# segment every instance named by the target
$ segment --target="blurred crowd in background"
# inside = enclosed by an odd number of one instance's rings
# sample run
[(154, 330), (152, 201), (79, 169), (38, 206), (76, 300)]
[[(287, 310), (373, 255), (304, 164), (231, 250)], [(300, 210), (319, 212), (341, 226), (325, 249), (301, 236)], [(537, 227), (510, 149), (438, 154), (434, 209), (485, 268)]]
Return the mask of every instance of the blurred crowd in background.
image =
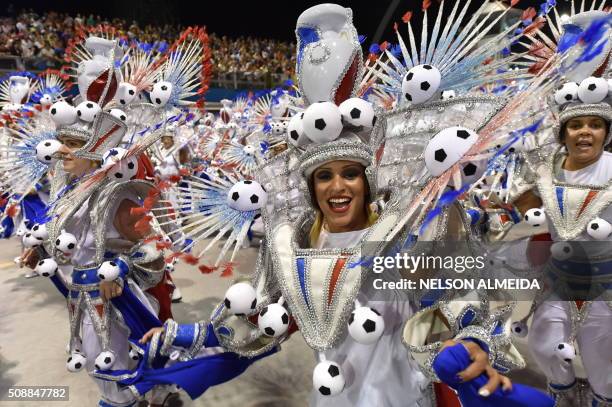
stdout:
[[(49, 68), (60, 68), (64, 63), (65, 49), (80, 25), (91, 26), (110, 24), (118, 30), (121, 38), (129, 42), (136, 41), (143, 46), (163, 50), (176, 38), (184, 27), (180, 25), (142, 25), (135, 21), (129, 22), (121, 18), (105, 19), (97, 15), (71, 15), (55, 12), (38, 14), (30, 10), (13, 13), (13, 16), (0, 16), (0, 55), (18, 56), (24, 59), (33, 70), (43, 70)], [(239, 81), (262, 81), (269, 85), (294, 77), (295, 63), (295, 44), (271, 39), (244, 37), (232, 38), (209, 33), (210, 45), (212, 49), (213, 76), (223, 84), (231, 85)]]

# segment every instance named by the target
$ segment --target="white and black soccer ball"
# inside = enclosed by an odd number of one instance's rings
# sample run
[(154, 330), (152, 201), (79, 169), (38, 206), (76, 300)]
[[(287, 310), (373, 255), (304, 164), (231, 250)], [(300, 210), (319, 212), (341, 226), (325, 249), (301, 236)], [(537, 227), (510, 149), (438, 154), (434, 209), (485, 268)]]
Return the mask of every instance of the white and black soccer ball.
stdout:
[(99, 104), (95, 102), (89, 101), (82, 102), (76, 107), (77, 117), (82, 120), (86, 122), (93, 122), (101, 110), (101, 108)]
[(128, 355), (131, 360), (136, 361), (140, 360), (142, 357), (140, 353), (138, 351), (135, 346), (131, 345), (129, 350)]
[(402, 93), (404, 98), (408, 101), (414, 104), (418, 104), (423, 103), (431, 99), (433, 95), (437, 92), (441, 81), (441, 76), (440, 71), (435, 67), (427, 64), (415, 66), (409, 70), (402, 80)]
[(446, 90), (442, 92), (441, 97), (442, 100), (448, 100), (456, 98), (456, 92), (453, 90)]
[(376, 121), (376, 116), (371, 103), (361, 98), (350, 98), (339, 104), (339, 109), (342, 115), (343, 124), (347, 124), (356, 128), (354, 131), (359, 134), (369, 134), (373, 127)]
[(157, 106), (165, 106), (170, 99), (173, 90), (173, 86), (170, 82), (164, 81), (159, 82), (155, 83), (151, 91), (150, 96), (151, 102)]
[(575, 101), (578, 99), (578, 89), (579, 85), (575, 82), (567, 82), (557, 89), (554, 94), (554, 99), (557, 104), (561, 105)]
[(536, 227), (543, 226), (546, 222), (546, 216), (545, 211), (541, 208), (532, 208), (527, 211), (524, 216), (524, 219), (527, 224)]
[(310, 142), (304, 131), (302, 119), (304, 112), (295, 115), (289, 120), (287, 130), (288, 140), (292, 145), (300, 147)]
[(47, 229), (46, 224), (35, 223), (31, 229), (31, 232), (33, 236), (41, 240), (44, 240), (48, 238), (48, 233)]
[(567, 364), (571, 363), (576, 356), (576, 352), (575, 348), (572, 344), (565, 342), (561, 342), (555, 346), (554, 352), (556, 357), (563, 362), (567, 363)]
[(258, 324), (259, 329), (264, 335), (277, 338), (285, 334), (287, 331), (289, 324), (289, 313), (283, 305), (277, 303), (273, 303), (263, 308), (259, 313)]
[(83, 369), (86, 365), (87, 360), (84, 355), (78, 352), (72, 352), (68, 358), (66, 363), (66, 367), (68, 371), (74, 373), (79, 371)]
[(252, 180), (244, 180), (238, 182), (231, 187), (227, 194), (227, 204), (233, 209), (241, 211), (252, 211), (257, 210), (263, 207), (267, 200), (267, 193), (260, 183)]
[(252, 145), (246, 145), (243, 147), (243, 151), (246, 155), (251, 156), (255, 155), (256, 151), (256, 148)]
[[(479, 160), (481, 161), (467, 162), (461, 165), (462, 185), (475, 182), (475, 181), (479, 180), (487, 168), (487, 160)], [(449, 185), (454, 186), (454, 182), (452, 179), (449, 181)], [(459, 186), (455, 186), (455, 189), (460, 189), (461, 185)]]
[(609, 239), (612, 234), (612, 226), (609, 222), (604, 219), (600, 218), (594, 218), (587, 226), (587, 234), (591, 237), (596, 240), (605, 240)]
[(108, 168), (107, 178), (117, 181), (127, 181), (133, 178), (138, 173), (138, 162), (135, 156), (126, 157), (128, 151), (118, 146), (107, 151), (103, 156), (103, 168)]
[(76, 249), (77, 243), (77, 238), (72, 234), (64, 231), (56, 238), (55, 245), (56, 249), (63, 253), (65, 255), (69, 255), (73, 253)]
[(119, 267), (116, 262), (112, 261), (104, 261), (100, 266), (97, 271), (97, 275), (100, 280), (105, 281), (112, 281), (116, 280), (119, 276), (121, 271)]
[(122, 110), (120, 109), (114, 108), (109, 110), (110, 115), (118, 119), (123, 122), (126, 122), (127, 118), (127, 114)]
[(424, 157), (426, 166), (430, 173), (435, 176), (439, 176), (460, 160), (464, 155), (478, 139), (477, 133), (470, 129), (463, 127), (456, 126), (444, 129), (439, 132), (429, 141), (424, 151)]
[(96, 358), (94, 362), (95, 369), (100, 370), (107, 370), (111, 368), (115, 362), (116, 358), (113, 352), (109, 351), (102, 351)]
[(528, 332), (528, 328), (527, 324), (523, 321), (516, 321), (511, 324), (511, 330), (512, 334), (520, 338), (523, 338), (527, 336)]
[(49, 94), (45, 93), (40, 97), (39, 102), (42, 106), (50, 106), (53, 102), (53, 97)]
[(286, 130), (280, 121), (271, 121), (270, 124), (271, 130), (271, 134), (275, 136), (281, 136), (285, 131)]
[(124, 106), (131, 103), (136, 99), (138, 95), (137, 88), (132, 84), (125, 82), (119, 84), (115, 97), (115, 99), (120, 105)]
[(58, 268), (58, 264), (55, 260), (51, 258), (47, 258), (39, 261), (35, 268), (35, 272), (45, 277), (50, 277), (54, 276), (57, 272)]
[(246, 282), (239, 282), (229, 287), (225, 294), (224, 303), (226, 309), (234, 315), (248, 315), (253, 313), (257, 305), (257, 297), (256, 292), (252, 285)]
[(28, 249), (31, 248), (39, 246), (43, 243), (43, 239), (39, 239), (34, 236), (31, 232), (26, 232), (22, 238), (22, 243), (24, 247)]
[(343, 391), (345, 384), (345, 378), (342, 369), (339, 364), (332, 361), (322, 361), (315, 366), (313, 373), (313, 387), (318, 393), (324, 396), (335, 396), (339, 394)]
[(378, 311), (372, 308), (363, 306), (365, 307), (357, 307), (350, 315), (348, 323), (348, 332), (353, 339), (360, 344), (369, 345), (377, 342), (384, 332), (385, 326), (384, 320)]
[(343, 129), (342, 116), (338, 107), (333, 102), (320, 102), (311, 104), (305, 111), (302, 119), (303, 129), (306, 136), (312, 141), (316, 143), (323, 143), (335, 140), (339, 137)]
[(49, 114), (53, 122), (57, 125), (70, 125), (76, 122), (78, 118), (76, 108), (64, 101), (59, 101), (50, 106)]
[(46, 139), (38, 143), (35, 149), (36, 155), (37, 160), (44, 164), (51, 164), (53, 160), (53, 155), (59, 150), (61, 146), (61, 142), (55, 139)]
[(569, 259), (573, 257), (574, 251), (572, 245), (568, 242), (554, 242), (550, 247), (550, 251), (553, 258), (559, 261), (564, 261)]
[(608, 95), (608, 84), (607, 80), (603, 78), (594, 77), (590, 77), (583, 80), (580, 84), (578, 88), (578, 96), (582, 102), (592, 104), (599, 103), (605, 99)]

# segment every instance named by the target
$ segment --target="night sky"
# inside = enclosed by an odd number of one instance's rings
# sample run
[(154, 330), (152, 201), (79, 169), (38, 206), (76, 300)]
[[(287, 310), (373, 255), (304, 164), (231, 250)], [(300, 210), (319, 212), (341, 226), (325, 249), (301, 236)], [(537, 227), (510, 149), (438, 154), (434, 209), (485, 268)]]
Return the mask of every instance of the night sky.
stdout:
[[(321, 3), (321, 1), (229, 1), (225, 0), (192, 2), (164, 0), (124, 0), (78, 1), (21, 0), (12, 2), (15, 8), (32, 8), (37, 11), (54, 10), (64, 12), (88, 14), (92, 13), (107, 17), (117, 16), (128, 19), (135, 19), (140, 22), (157, 24), (164, 23), (178, 23), (188, 25), (198, 24), (207, 26), (209, 31), (234, 37), (248, 35), (294, 41), (295, 22), (300, 13), (310, 6)], [(337, 3), (353, 9), (354, 23), (359, 33), (367, 37), (366, 44), (372, 42), (378, 27), (390, 4), (395, 3), (391, 0), (352, 1), (336, 1)], [(413, 23), (418, 31), (418, 22), (421, 18), (421, 0), (400, 0), (383, 32), (381, 40), (395, 40), (392, 30), (393, 22), (401, 22), (402, 15), (409, 10), (413, 11)], [(517, 7), (522, 9), (532, 6), (537, 7), (544, 0), (520, 0)], [(557, 0), (560, 10), (570, 9), (568, 0)], [(445, 6), (446, 11), (450, 10), (455, 1), (447, 0)], [(473, 0), (471, 8), (475, 10), (483, 0)], [(433, 0), (430, 12), (438, 10), (437, 0)], [(12, 1), (3, 2), (2, 10)]]

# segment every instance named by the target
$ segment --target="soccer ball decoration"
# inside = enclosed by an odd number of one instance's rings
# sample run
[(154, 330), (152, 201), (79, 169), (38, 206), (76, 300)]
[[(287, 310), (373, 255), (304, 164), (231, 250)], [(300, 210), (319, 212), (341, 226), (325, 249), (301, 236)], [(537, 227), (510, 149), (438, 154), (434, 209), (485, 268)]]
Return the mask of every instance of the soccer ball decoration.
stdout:
[(447, 100), (452, 99), (456, 97), (456, 92), (453, 90), (446, 90), (442, 92), (441, 97), (442, 100)]
[(255, 155), (256, 149), (253, 145), (247, 145), (243, 147), (243, 151), (246, 155), (251, 156)]
[(53, 99), (52, 96), (46, 93), (40, 97), (39, 102), (42, 106), (49, 106), (53, 103)]
[(78, 352), (73, 352), (68, 358), (66, 363), (66, 367), (68, 371), (73, 373), (77, 372), (81, 370), (85, 367), (87, 361), (84, 355)]
[(36, 155), (37, 160), (44, 164), (50, 164), (53, 159), (53, 155), (58, 151), (62, 144), (58, 140), (52, 139), (47, 139), (38, 143), (35, 149)]
[(157, 106), (165, 106), (170, 99), (173, 87), (171, 83), (166, 81), (162, 81), (154, 84), (150, 94), (150, 98), (152, 102)]
[(277, 338), (286, 333), (289, 325), (289, 313), (282, 304), (274, 303), (263, 308), (259, 313), (258, 324), (259, 329), (264, 335)]
[(109, 111), (110, 115), (120, 120), (120, 121), (124, 122), (127, 120), (127, 116), (125, 112), (120, 109), (114, 108)]
[(308, 137), (306, 137), (303, 126), (303, 122), (302, 120), (303, 112), (295, 115), (289, 120), (287, 130), (288, 140), (292, 145), (300, 147), (308, 143), (309, 141)]
[(557, 358), (566, 363), (570, 364), (576, 356), (576, 351), (573, 345), (565, 342), (561, 342), (555, 346), (555, 354)]
[(580, 84), (578, 88), (578, 96), (582, 102), (587, 103), (598, 103), (605, 99), (608, 95), (608, 84), (606, 79), (594, 77), (590, 77), (583, 80)]
[(246, 282), (240, 282), (230, 286), (226, 292), (224, 300), (224, 305), (228, 311), (235, 315), (247, 315), (253, 313), (257, 305), (257, 297), (256, 292), (252, 285)]
[(231, 187), (227, 195), (227, 204), (233, 209), (241, 211), (252, 211), (257, 210), (263, 207), (267, 200), (267, 193), (258, 182), (250, 180), (244, 180), (238, 182)]
[(609, 238), (612, 233), (612, 225), (607, 221), (601, 218), (596, 218), (590, 222), (587, 226), (587, 234), (594, 239), (599, 240), (605, 240)]
[(259, 313), (259, 317), (257, 323), (262, 334), (276, 338), (285, 334), (285, 333), (289, 327), (289, 313), (286, 308), (279, 304), (270, 304), (262, 309)]
[(370, 102), (360, 98), (350, 98), (339, 104), (339, 109), (342, 115), (343, 123), (359, 128), (358, 133), (362, 133), (369, 134), (375, 124), (376, 118), (374, 110)]
[(564, 261), (569, 259), (573, 256), (574, 252), (572, 246), (569, 242), (554, 242), (550, 248), (551, 254), (553, 258), (559, 261)]
[(135, 346), (131, 345), (128, 354), (129, 358), (134, 361), (137, 361), (141, 359), (141, 355), (140, 354), (137, 350)]
[(279, 136), (285, 133), (285, 128), (281, 122), (277, 121), (272, 121), (274, 122), (270, 122), (271, 131), (272, 135)]
[(35, 272), (45, 277), (51, 277), (55, 275), (58, 269), (57, 262), (51, 258), (40, 260), (35, 268)]
[(329, 102), (318, 102), (310, 105), (305, 111), (302, 121), (305, 134), (310, 140), (316, 143), (323, 143), (335, 140), (339, 137), (343, 129), (341, 110), (333, 103)]
[(71, 125), (77, 121), (77, 113), (76, 109), (65, 101), (59, 101), (50, 106), (49, 112), (50, 116), (56, 125)]
[(76, 109), (77, 114), (78, 118), (86, 122), (93, 122), (97, 115), (101, 110), (100, 105), (94, 102), (88, 101), (84, 101), (79, 104)]
[(523, 338), (527, 336), (528, 332), (528, 328), (527, 324), (523, 321), (516, 321), (511, 324), (511, 330), (512, 334), (520, 338)]
[(337, 395), (343, 391), (345, 384), (345, 378), (341, 368), (337, 363), (330, 361), (322, 361), (315, 366), (313, 373), (313, 386), (318, 393), (324, 396), (333, 396)]
[(439, 176), (460, 160), (473, 144), (477, 141), (478, 137), (477, 133), (472, 130), (462, 127), (456, 126), (444, 129), (435, 135), (429, 142), (424, 151), (424, 156), (426, 167), (433, 176)]
[(31, 232), (27, 232), (22, 238), (22, 242), (25, 248), (31, 248), (39, 246), (43, 243), (43, 239), (39, 239), (34, 236)]
[(47, 239), (48, 238), (48, 234), (47, 229), (45, 224), (40, 224), (36, 223), (32, 228), (31, 231), (32, 235), (38, 239), (43, 240)]
[(97, 275), (100, 280), (108, 281), (112, 281), (116, 280), (120, 273), (120, 269), (117, 264), (113, 261), (104, 261), (100, 266), (97, 271)]
[(115, 147), (107, 151), (103, 156), (103, 168), (110, 168), (107, 174), (108, 178), (118, 181), (127, 181), (134, 177), (138, 171), (138, 162), (136, 157), (132, 156), (125, 158), (127, 154), (127, 150), (119, 147)]
[(557, 104), (562, 105), (566, 103), (572, 102), (578, 100), (578, 84), (574, 82), (568, 82), (564, 84), (554, 92), (554, 99)]
[(113, 365), (115, 361), (115, 355), (110, 351), (102, 351), (96, 358), (94, 362), (94, 367), (98, 370), (106, 370), (110, 369)]
[(410, 69), (402, 80), (402, 94), (406, 100), (414, 104), (419, 104), (428, 101), (437, 91), (440, 85), (441, 79), (441, 75), (438, 69), (430, 65), (424, 64), (426, 65), (417, 65)]
[(57, 238), (55, 242), (55, 246), (57, 250), (68, 256), (72, 254), (76, 250), (77, 241), (76, 237), (70, 233), (63, 231)]
[(546, 216), (544, 210), (540, 208), (532, 208), (527, 211), (524, 216), (524, 219), (526, 223), (534, 227), (538, 227), (546, 223)]
[(348, 331), (351, 337), (357, 342), (361, 344), (368, 345), (375, 343), (383, 334), (385, 327), (384, 319), (382, 317), (375, 309), (368, 307), (358, 307), (352, 312), (348, 322)]
[(134, 101), (137, 97), (137, 89), (134, 85), (124, 82), (119, 84), (115, 97), (115, 98), (119, 103), (121, 105), (126, 105)]

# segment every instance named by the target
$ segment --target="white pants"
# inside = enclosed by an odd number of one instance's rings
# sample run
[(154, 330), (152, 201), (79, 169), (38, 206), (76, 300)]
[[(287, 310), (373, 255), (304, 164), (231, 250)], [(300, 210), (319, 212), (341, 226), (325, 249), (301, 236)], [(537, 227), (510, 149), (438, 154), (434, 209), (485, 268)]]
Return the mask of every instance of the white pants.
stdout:
[[(111, 319), (110, 324), (110, 341), (109, 345), (110, 349), (115, 355), (116, 359), (112, 367), (113, 370), (119, 370), (133, 368), (129, 354), (130, 347), (128, 339), (129, 333), (127, 329)], [(95, 370), (94, 366), (96, 357), (103, 350), (96, 334), (91, 320), (86, 311), (83, 318), (81, 327), (82, 343), (82, 351), (87, 359), (86, 367), (89, 374)], [(121, 406), (125, 406), (130, 405), (136, 401), (136, 398), (128, 388), (120, 389), (117, 383), (98, 379), (90, 376), (99, 387), (102, 399), (110, 404)], [(140, 287), (131, 280), (128, 280), (129, 287), (137, 298), (155, 315), (157, 315), (150, 302)]]
[[(567, 342), (570, 336), (571, 327), (569, 303), (561, 301), (548, 301), (539, 305), (534, 314), (532, 323), (529, 331), (528, 344), (536, 362), (551, 383), (562, 385), (570, 385), (575, 379), (573, 365), (564, 363), (555, 355), (555, 348), (561, 342)], [(612, 398), (612, 309), (604, 301), (596, 301), (591, 304), (587, 314), (577, 333), (576, 341), (578, 346), (577, 350), (581, 356), (591, 388), (597, 394), (606, 398)]]

